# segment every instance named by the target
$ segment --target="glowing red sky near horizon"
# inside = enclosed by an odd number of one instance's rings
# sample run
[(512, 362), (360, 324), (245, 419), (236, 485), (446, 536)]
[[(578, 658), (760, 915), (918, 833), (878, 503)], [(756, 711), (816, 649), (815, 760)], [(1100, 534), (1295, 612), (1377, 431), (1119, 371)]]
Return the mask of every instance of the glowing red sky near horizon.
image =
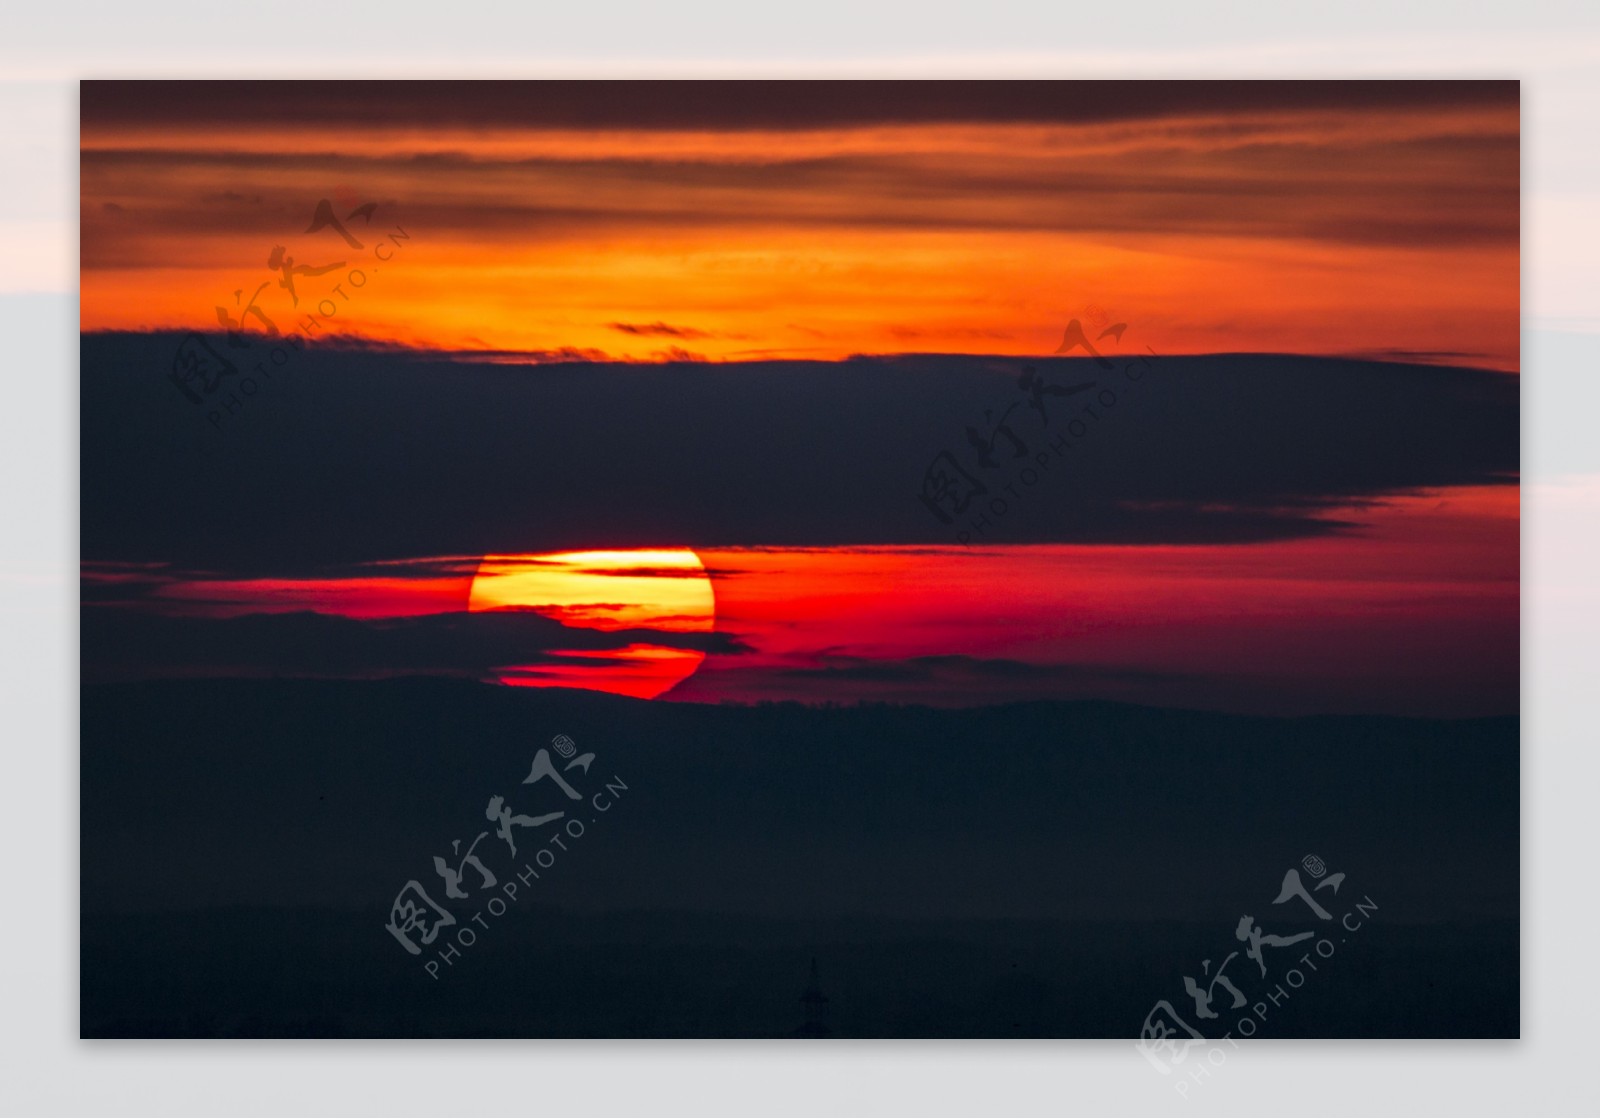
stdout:
[[(715, 585), (715, 626), (749, 646), (750, 652), (710, 655), (633, 648), (609, 655), (610, 663), (519, 670), (507, 665), (502, 680), (584, 687), (647, 698), (683, 679), (665, 698), (703, 702), (790, 699), (811, 702), (874, 700), (959, 705), (1027, 699), (1089, 697), (1279, 714), (1350, 712), (1449, 715), (1504, 713), (1516, 708), (1519, 611), (1517, 489), (1486, 487), (1416, 495), (1362, 510), (1368, 527), (1352, 534), (1243, 546), (1021, 546), (975, 549), (918, 547), (707, 550), (700, 553), (710, 584), (685, 560), (680, 573), (662, 572), (663, 551), (501, 558), (499, 565), (541, 564), (540, 585), (523, 586), (484, 606), (519, 604), (574, 624), (612, 630), (634, 624), (701, 633), (710, 622), (706, 598)], [(368, 619), (464, 610), (470, 602), (473, 566), (456, 576), (411, 580), (380, 576), (311, 580), (186, 578), (171, 582), (149, 602), (163, 611), (219, 616), (308, 610)]]

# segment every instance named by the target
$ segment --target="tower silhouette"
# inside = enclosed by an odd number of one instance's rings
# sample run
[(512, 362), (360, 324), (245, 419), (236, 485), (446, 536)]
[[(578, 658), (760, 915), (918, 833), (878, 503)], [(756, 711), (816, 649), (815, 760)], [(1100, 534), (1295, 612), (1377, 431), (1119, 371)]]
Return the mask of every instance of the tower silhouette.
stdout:
[(808, 984), (800, 999), (804, 1015), (804, 1022), (796, 1032), (799, 1037), (830, 1037), (830, 1031), (826, 1021), (828, 998), (822, 994), (816, 958), (812, 956)]

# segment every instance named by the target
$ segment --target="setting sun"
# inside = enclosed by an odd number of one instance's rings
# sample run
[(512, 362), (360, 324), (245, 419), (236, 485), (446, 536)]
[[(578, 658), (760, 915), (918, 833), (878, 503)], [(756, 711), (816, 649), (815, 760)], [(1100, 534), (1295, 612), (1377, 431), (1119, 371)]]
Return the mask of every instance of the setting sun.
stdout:
[[(711, 633), (715, 625), (715, 600), (711, 582), (697, 553), (681, 548), (571, 552), (542, 555), (486, 555), (473, 579), (468, 611), (529, 611), (561, 622), (569, 627), (610, 632), (634, 630), (676, 633)], [(640, 641), (622, 648), (551, 651), (556, 662), (502, 667), (500, 681), (514, 685), (579, 687), (653, 699), (692, 675), (705, 658), (702, 651)]]

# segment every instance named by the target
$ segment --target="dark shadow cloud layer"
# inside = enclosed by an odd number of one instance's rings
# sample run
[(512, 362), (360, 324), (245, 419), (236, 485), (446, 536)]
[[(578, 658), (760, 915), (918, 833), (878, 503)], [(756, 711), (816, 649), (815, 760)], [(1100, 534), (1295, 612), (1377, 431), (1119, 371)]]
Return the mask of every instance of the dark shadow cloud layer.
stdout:
[(949, 122), (1087, 122), (1244, 111), (1516, 105), (1520, 94), (1517, 81), (1226, 81), (1222, 82), (1028, 81), (950, 81), (665, 81), (491, 81), (448, 83), (420, 81), (297, 82), (211, 81), (160, 82), (85, 81), (80, 100), (85, 126), (227, 124), (238, 127), (286, 124), (401, 125), (415, 121), (481, 127), (784, 129), (866, 124)]
[[(746, 156), (741, 160), (666, 159), (621, 149), (605, 157), (486, 158), (468, 153), (362, 155), (310, 140), (300, 151), (87, 150), (81, 158), (85, 198), (118, 197), (118, 209), (84, 209), (83, 268), (120, 268), (147, 261), (150, 242), (250, 234), (270, 240), (302, 218), (303, 198), (279, 189), (255, 196), (191, 196), (181, 182), (186, 175), (258, 183), (362, 177), (405, 195), (403, 208), (385, 193), (379, 207), (436, 237), (469, 239), (489, 246), (524, 237), (540, 244), (581, 242), (622, 233), (789, 229), (918, 230), (1154, 235), (1299, 239), (1336, 244), (1390, 247), (1512, 246), (1519, 235), (1519, 136), (1510, 130), (1490, 136), (1450, 135), (1399, 142), (1391, 137), (1356, 135), (1314, 143), (1264, 126), (1251, 142), (1201, 155), (1149, 138), (1145, 150), (1081, 157), (1045, 151), (991, 153), (981, 160), (914, 153)], [(675, 334), (672, 324), (610, 323), (625, 333)]]
[[(232, 381), (239, 404), (190, 405), (166, 378), (180, 336), (109, 334), (82, 337), (82, 554), (87, 560), (168, 561), (185, 567), (284, 574), (370, 560), (652, 546), (953, 544), (961, 524), (941, 524), (919, 499), (927, 468), (946, 449), (989, 486), (986, 507), (1040, 454), (1050, 459), (983, 542), (1181, 543), (1258, 541), (1343, 531), (1351, 504), (1417, 489), (1514, 481), (1519, 457), (1517, 377), (1471, 369), (1263, 355), (1154, 358), (1137, 384), (1084, 360), (1034, 360), (1049, 383), (1093, 383), (1117, 396), (1098, 421), (1072, 420), (1088, 397), (1049, 399), (1051, 426), (1025, 404), (1017, 360), (939, 356), (804, 363), (536, 366), (459, 363), (438, 355), (302, 350), (246, 397), (242, 377)], [(965, 428), (989, 436), (986, 414), (1007, 420), (1019, 443), (996, 440), (993, 472), (978, 467)], [(247, 371), (265, 351), (229, 351), (220, 337), (212, 342)]]
[(304, 611), (219, 618), (173, 616), (87, 604), (82, 613), (83, 672), (87, 682), (179, 675), (370, 677), (416, 673), (490, 679), (500, 667), (541, 664), (610, 664), (581, 654), (621, 649), (634, 644), (729, 654), (745, 651), (738, 638), (726, 633), (686, 633), (638, 628), (606, 632), (572, 627), (528, 611), (449, 613), (397, 618), (361, 619)]

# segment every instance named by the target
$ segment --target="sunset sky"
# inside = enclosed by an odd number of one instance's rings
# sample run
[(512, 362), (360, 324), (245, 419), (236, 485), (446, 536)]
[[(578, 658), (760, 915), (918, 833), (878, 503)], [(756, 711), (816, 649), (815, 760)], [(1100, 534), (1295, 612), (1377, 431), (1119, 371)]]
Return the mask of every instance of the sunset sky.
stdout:
[[(690, 700), (978, 703), (1088, 697), (1264, 713), (1500, 714), (1517, 709), (1519, 256), (1519, 91), (1516, 83), (86, 83), (82, 93), (81, 327), (85, 333), (84, 666), (98, 679), (200, 674), (376, 676), (426, 671)], [(1111, 356), (1151, 355), (1178, 373), (1118, 388), (1117, 421), (1084, 445), (1077, 482), (1060, 472), (1005, 523), (965, 542), (916, 503), (929, 459), (1006, 403), (1028, 361), (1055, 383), (1114, 383), (1093, 362), (1053, 357), (1074, 320)], [(350, 345), (295, 355), (296, 392), (210, 424), (166, 383), (172, 345), (187, 331), (206, 331), (225, 353), (220, 315)], [(1032, 457), (1085, 400), (1076, 399), (1012, 418)], [(312, 221), (322, 199), (349, 236)]]
[(605, 82), (435, 88), (390, 83), (85, 84), (82, 133), (82, 325), (87, 330), (215, 327), (213, 307), (265, 269), (271, 246), (288, 242), (307, 265), (337, 262), (344, 246), (330, 233), (303, 235), (314, 199), (379, 204), (374, 220), (416, 229), (416, 256), (338, 323), (361, 336), (443, 348), (554, 351), (570, 348), (645, 361), (678, 349), (715, 358), (838, 358), (854, 353), (1037, 353), (1058, 341), (1062, 310), (1091, 302), (1136, 319), (1165, 353), (1448, 354), (1468, 363), (1513, 370), (1518, 364), (1519, 105), (1515, 83), (1126, 83), (909, 83), (642, 86), (633, 92)]

